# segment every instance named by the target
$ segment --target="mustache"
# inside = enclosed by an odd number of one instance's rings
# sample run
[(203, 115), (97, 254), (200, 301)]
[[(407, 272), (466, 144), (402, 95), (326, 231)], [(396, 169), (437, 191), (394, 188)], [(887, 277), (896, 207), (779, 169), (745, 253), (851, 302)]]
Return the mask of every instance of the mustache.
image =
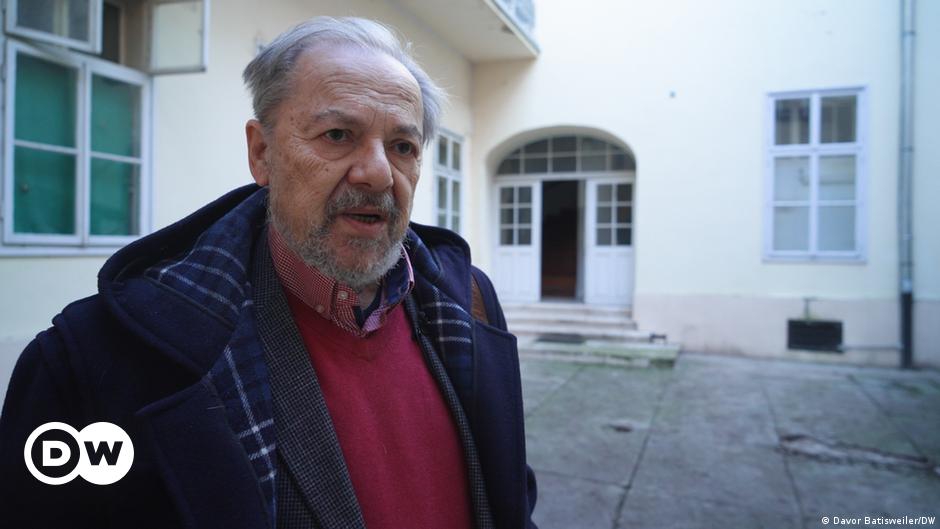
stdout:
[(373, 193), (349, 186), (345, 186), (340, 193), (329, 201), (325, 212), (328, 222), (332, 223), (343, 211), (354, 208), (365, 207), (374, 208), (393, 224), (400, 219), (401, 212), (390, 192)]

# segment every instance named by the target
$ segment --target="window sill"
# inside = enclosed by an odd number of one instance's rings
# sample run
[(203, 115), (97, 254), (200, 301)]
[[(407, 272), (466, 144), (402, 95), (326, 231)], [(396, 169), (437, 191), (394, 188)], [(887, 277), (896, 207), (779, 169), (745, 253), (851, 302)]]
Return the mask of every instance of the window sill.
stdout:
[(120, 244), (113, 246), (64, 247), (41, 246), (33, 245), (12, 245), (0, 246), (0, 258), (11, 257), (110, 257), (126, 244)]
[(796, 255), (764, 254), (762, 261), (766, 264), (785, 264), (789, 263), (800, 264), (830, 264), (853, 265), (867, 265), (867, 260), (862, 254), (842, 255)]

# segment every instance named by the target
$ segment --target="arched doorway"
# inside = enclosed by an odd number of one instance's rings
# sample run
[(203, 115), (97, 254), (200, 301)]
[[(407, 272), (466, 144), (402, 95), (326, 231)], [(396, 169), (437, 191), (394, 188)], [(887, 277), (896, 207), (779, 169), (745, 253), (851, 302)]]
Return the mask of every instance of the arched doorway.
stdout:
[(635, 159), (630, 151), (611, 142), (587, 135), (569, 135), (545, 137), (531, 141), (512, 151), (499, 162), (495, 176), (497, 223), (494, 279), (501, 298), (510, 302), (567, 301), (620, 306), (631, 306), (633, 290), (633, 216), (635, 173)]

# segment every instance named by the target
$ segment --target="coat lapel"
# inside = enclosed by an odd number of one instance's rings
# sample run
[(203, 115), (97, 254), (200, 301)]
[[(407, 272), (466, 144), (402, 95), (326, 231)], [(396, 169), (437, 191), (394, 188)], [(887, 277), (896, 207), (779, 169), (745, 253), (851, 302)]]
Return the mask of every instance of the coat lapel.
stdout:
[(259, 482), (239, 440), (233, 434), (227, 420), (225, 407), (206, 378), (198, 383), (168, 397), (149, 405), (137, 412), (136, 418), (144, 434), (138, 451), (152, 451), (159, 471), (186, 527), (197, 528), (228, 528), (232, 527), (259, 528), (268, 527), (269, 518)]
[[(262, 240), (256, 247), (253, 269), (254, 300), (259, 332), (268, 366), (274, 406), (274, 419), (279, 457), (315, 520), (324, 528), (365, 528), (362, 515), (330, 416), (307, 352), (288, 306), (275, 271), (266, 242)], [(304, 516), (279, 511), (296, 507), (278, 498), (278, 522)]]

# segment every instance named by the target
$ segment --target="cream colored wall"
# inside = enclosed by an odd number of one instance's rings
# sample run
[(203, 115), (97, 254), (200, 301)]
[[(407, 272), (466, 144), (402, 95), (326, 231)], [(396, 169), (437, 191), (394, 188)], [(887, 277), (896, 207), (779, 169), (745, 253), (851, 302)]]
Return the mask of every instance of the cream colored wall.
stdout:
[[(408, 13), (394, 4), (366, 0), (320, 1), (225, 0), (211, 3), (209, 66), (207, 73), (163, 76), (153, 80), (153, 223), (156, 230), (182, 217), (229, 190), (252, 181), (247, 166), (243, 124), (251, 117), (250, 100), (241, 80), (241, 71), (254, 55), (257, 42), (267, 42), (297, 22), (316, 15), (353, 15), (373, 18), (392, 25), (413, 42), (420, 61), (432, 77), (448, 89), (452, 97), (442, 125), (468, 139), (472, 130), (469, 104), (471, 67), (466, 60)], [(70, 301), (96, 292), (96, 273), (106, 258), (102, 257), (0, 257), (0, 340), (22, 340), (49, 326), (50, 319)], [(421, 222), (432, 222), (430, 155), (426, 157), (422, 179), (416, 192), (413, 218)], [(0, 359), (0, 380), (9, 374), (13, 358), (5, 352)]]
[[(599, 2), (596, 9), (574, 9), (564, 0), (541, 0), (536, 35), (543, 52), (536, 61), (477, 66), (474, 73), (474, 107), (477, 117), (474, 171), (486, 175), (484, 155), (520, 131), (570, 124), (607, 130), (633, 148), (637, 158), (636, 217), (637, 293), (681, 293), (802, 295), (808, 293), (825, 297), (891, 296), (896, 288), (895, 186), (896, 153), (897, 131), (897, 97), (898, 11), (894, 3), (877, 1), (828, 3), (824, 8), (817, 2), (707, 2), (669, 0), (662, 2)], [(767, 264), (762, 262), (765, 116), (765, 93), (776, 91), (865, 85), (870, 99), (869, 254), (866, 264)], [(474, 190), (474, 209), (489, 209), (482, 177)], [(476, 246), (489, 248), (488, 233), (472, 233)]]

